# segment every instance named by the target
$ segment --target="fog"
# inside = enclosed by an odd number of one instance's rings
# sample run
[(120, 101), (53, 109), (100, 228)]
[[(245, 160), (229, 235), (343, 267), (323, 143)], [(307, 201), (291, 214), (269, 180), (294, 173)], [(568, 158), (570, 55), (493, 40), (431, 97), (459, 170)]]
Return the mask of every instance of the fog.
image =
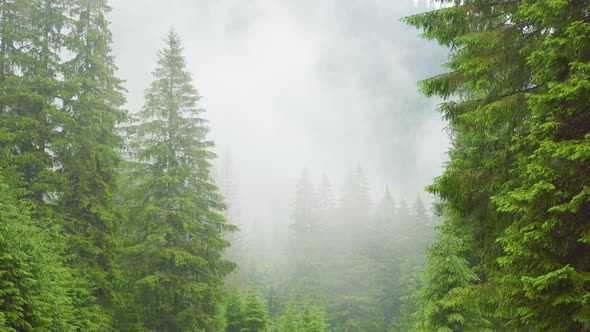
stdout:
[(266, 1), (120, 0), (112, 2), (111, 25), (114, 40), (113, 49), (121, 78), (126, 80), (128, 110), (133, 113), (141, 108), (144, 91), (151, 80), (157, 52), (162, 47), (164, 34), (173, 27), (181, 36), (189, 68), (201, 97), (201, 105), (211, 128), (210, 138), (216, 142), (215, 152), (222, 158), (229, 153), (233, 164), (232, 176), (244, 222), (255, 218), (271, 200), (288, 203), (294, 193), (295, 183), (303, 168), (308, 168), (316, 181), (326, 172), (337, 189), (350, 169), (360, 164), (367, 174), (372, 195), (378, 197), (388, 185), (394, 194), (413, 198), (440, 173), (446, 156), (448, 140), (434, 100), (428, 100), (418, 93), (416, 82), (438, 72), (445, 52), (437, 46), (417, 38), (418, 32), (400, 22), (401, 17), (424, 11), (426, 7), (413, 1), (319, 1), (304, 0)]
[[(555, 44), (550, 41), (584, 31), (582, 2), (561, 2), (558, 7), (536, 6), (443, 0), (4, 0), (0, 2), (0, 235), (0, 286), (1, 293), (0, 330), (337, 332), (523, 329), (541, 330), (569, 326), (568, 331), (588, 327), (583, 279), (588, 267), (587, 225), (571, 228), (588, 210), (584, 131), (590, 122), (583, 117), (584, 67), (580, 65), (589, 38)], [(437, 108), (449, 118), (459, 110), (470, 114), (445, 124)], [(452, 50), (420, 37), (420, 30), (443, 45), (452, 40)], [(445, 100), (421, 95), (419, 85)], [(432, 183), (437, 199), (425, 189)], [(561, 60), (554, 67), (548, 65), (557, 55)], [(548, 47), (547, 57), (537, 56)]]

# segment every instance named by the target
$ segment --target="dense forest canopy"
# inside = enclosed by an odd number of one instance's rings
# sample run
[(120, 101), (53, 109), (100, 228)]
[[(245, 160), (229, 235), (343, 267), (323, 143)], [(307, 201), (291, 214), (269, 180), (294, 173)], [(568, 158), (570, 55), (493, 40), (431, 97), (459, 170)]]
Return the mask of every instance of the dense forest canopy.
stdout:
[[(192, 53), (198, 31), (185, 33), (186, 25), (157, 35), (141, 33), (160, 44), (136, 62), (141, 72), (151, 72), (141, 103), (125, 101), (139, 93), (126, 90), (118, 68), (113, 39), (135, 33), (112, 28), (108, 18), (118, 18), (106, 0), (0, 0), (0, 330), (5, 331), (462, 331), (590, 331), (590, 65), (590, 1), (553, 1), (475, 0), (447, 1), (401, 6), (372, 2), (360, 6), (351, 0), (329, 5), (285, 0), (271, 5), (201, 4), (191, 7), (183, 0), (174, 2), (212, 15), (194, 24), (215, 35), (223, 24), (231, 45), (270, 45), (265, 54), (244, 52), (233, 55), (260, 70), (258, 77), (242, 78), (243, 72), (223, 60), (228, 52)], [(233, 94), (213, 93), (213, 99), (232, 100), (232, 131), (275, 133), (251, 137), (215, 156), (214, 133), (222, 118), (204, 110), (200, 87), (215, 86), (213, 78), (194, 80), (191, 63), (223, 63), (221, 78), (229, 72), (244, 90), (257, 89), (260, 114), (237, 88)], [(450, 135), (449, 161), (427, 189), (435, 200), (413, 187), (437, 167), (419, 165), (440, 162), (440, 157), (424, 158), (424, 145), (440, 145), (441, 123), (424, 114), (435, 101)], [(421, 31), (421, 36), (447, 49), (448, 59), (439, 75), (433, 69), (441, 50), (418, 42), (407, 30), (392, 44), (385, 43), (401, 22)], [(414, 87), (413, 75), (422, 75), (419, 90), (434, 101), (409, 93)], [(270, 27), (292, 33), (290, 49), (284, 35), (277, 39)], [(308, 169), (298, 158), (308, 152)], [(391, 45), (407, 46), (405, 56)], [(325, 30), (319, 39), (308, 32)], [(269, 128), (248, 126), (260, 121)], [(316, 90), (334, 99), (316, 97)], [(114, 1), (114, 7), (132, 4)]]

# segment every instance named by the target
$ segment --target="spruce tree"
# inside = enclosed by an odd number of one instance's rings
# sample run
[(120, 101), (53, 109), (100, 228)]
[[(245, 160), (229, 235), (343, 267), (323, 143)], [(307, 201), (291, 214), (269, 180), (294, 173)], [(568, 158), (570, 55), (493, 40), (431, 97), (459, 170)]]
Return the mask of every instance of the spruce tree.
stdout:
[(466, 248), (460, 239), (450, 231), (444, 230), (429, 250), (426, 270), (424, 274), (424, 282), (427, 286), (418, 294), (419, 300), (418, 305), (419, 309), (417, 317), (419, 318), (415, 325), (416, 331), (491, 331), (491, 324), (480, 315), (471, 286), (478, 278), (469, 265), (468, 261), (462, 257)]
[[(324, 172), (322, 175), (320, 188), (319, 188), (317, 197), (318, 201), (317, 205), (318, 207), (318, 217), (321, 222), (325, 224), (331, 222), (330, 218), (333, 213), (335, 206), (335, 199), (331, 183), (327, 175)], [(324, 229), (326, 225), (323, 225)]]
[(384, 194), (380, 201), (375, 210), (375, 220), (380, 226), (387, 225), (391, 226), (392, 223), (395, 216), (395, 202), (390, 192), (389, 187), (387, 187)]
[(226, 332), (240, 332), (241, 329), (244, 323), (243, 309), (242, 296), (241, 292), (238, 286), (234, 285), (230, 291), (229, 295), (226, 301), (225, 310), (225, 314)]
[(451, 48), (447, 73), (420, 82), (423, 93), (447, 99), (439, 108), (449, 125), (454, 137), (449, 163), (444, 173), (429, 189), (443, 200), (447, 224), (457, 231), (466, 248), (462, 256), (478, 275), (472, 286), (476, 298), (474, 302), (496, 329), (551, 330), (582, 330), (590, 324), (587, 295), (590, 288), (588, 257), (590, 225), (587, 217), (590, 201), (587, 167), (588, 159), (589, 113), (586, 104), (590, 92), (587, 61), (590, 42), (587, 20), (588, 1), (470, 1), (455, 2), (453, 6), (407, 18), (406, 22), (424, 30), (423, 36)]
[(231, 229), (221, 214), (224, 204), (209, 174), (211, 160), (214, 156), (210, 149), (214, 143), (205, 139), (208, 129), (201, 115), (203, 111), (197, 105), (199, 97), (186, 66), (179, 37), (174, 31), (170, 31), (165, 38), (165, 46), (158, 54), (158, 64), (153, 73), (154, 80), (146, 91), (144, 107), (139, 113), (134, 125), (129, 128), (130, 135), (129, 140), (134, 159), (131, 168), (125, 172), (130, 176), (126, 183), (125, 196), (128, 203), (129, 221), (125, 228), (125, 247), (122, 252), (126, 275), (130, 279), (131, 305), (132, 313), (144, 329), (163, 331), (211, 330), (217, 325), (218, 307), (222, 299), (222, 287), (225, 276), (234, 269), (232, 264), (223, 259), (222, 250), (229, 245), (222, 237), (224, 232)]
[(258, 293), (253, 287), (249, 287), (245, 295), (243, 313), (243, 326), (240, 331), (243, 332), (261, 332), (266, 331), (269, 323), (268, 318), (268, 313), (265, 305)]
[(325, 332), (329, 326), (325, 320), (325, 314), (321, 306), (315, 305), (305, 304), (303, 310), (303, 324), (304, 328), (300, 331), (313, 332)]
[(292, 301), (287, 304), (280, 319), (279, 330), (281, 332), (294, 332), (301, 331), (303, 327), (302, 324), (300, 308), (296, 302)]
[[(48, 235), (46, 243), (39, 242), (39, 248), (49, 248), (62, 258), (54, 261), (51, 255), (39, 255), (45, 262), (47, 271), (55, 271), (56, 278), (64, 278), (67, 288), (68, 301), (75, 309), (72, 314), (76, 319), (58, 329), (68, 330), (75, 329), (94, 331), (108, 329), (108, 322), (96, 304), (95, 286), (88, 280), (87, 271), (73, 271), (63, 266), (65, 258), (67, 263), (80, 262), (79, 252), (74, 249), (64, 251), (63, 237), (53, 235), (67, 233), (60, 227), (71, 221), (74, 216), (68, 212), (64, 218), (66, 190), (72, 187), (66, 175), (65, 167), (73, 152), (67, 147), (77, 139), (71, 127), (75, 121), (70, 101), (75, 98), (72, 77), (67, 75), (67, 66), (64, 59), (75, 53), (68, 41), (73, 36), (76, 2), (63, 0), (32, 0), (28, 1), (0, 1), (0, 110), (1, 138), (6, 148), (0, 156), (6, 183), (19, 194), (18, 199), (34, 203), (21, 213), (30, 215), (31, 223)], [(96, 123), (100, 127), (108, 130), (108, 124)], [(49, 282), (60, 292), (62, 287)], [(29, 275), (35, 275), (36, 271), (28, 271)], [(42, 329), (56, 330), (48, 327), (38, 327)], [(33, 287), (25, 292), (34, 293)], [(50, 292), (42, 296), (53, 296)]]
[(294, 222), (291, 227), (293, 230), (297, 239), (303, 240), (308, 238), (310, 234), (317, 229), (318, 210), (316, 194), (315, 190), (311, 181), (311, 177), (308, 170), (304, 169), (298, 182), (295, 197), (293, 219)]
[(365, 172), (361, 166), (357, 164), (357, 167), (349, 174), (341, 195), (341, 210), (343, 221), (344, 222), (354, 228), (361, 227), (370, 220), (371, 202), (369, 191), (368, 181)]
[(59, 128), (63, 127), (64, 115), (58, 104), (63, 101), (61, 61), (60, 57), (64, 47), (64, 32), (68, 25), (67, 11), (69, 3), (63, 0), (53, 1), (38, 0), (34, 1), (0, 1), (0, 124), (13, 134), (11, 142), (11, 163), (21, 175), (22, 182), (18, 185), (26, 188), (27, 198), (33, 200), (41, 208), (44, 204), (45, 195), (55, 191), (60, 178), (55, 170), (58, 163), (55, 159), (56, 146), (59, 145)]
[[(116, 240), (121, 217), (120, 210), (114, 202), (114, 194), (117, 188), (118, 167), (120, 159), (116, 150), (121, 139), (116, 132), (116, 125), (125, 119), (125, 112), (119, 108), (125, 101), (120, 79), (115, 76), (116, 69), (110, 47), (111, 37), (106, 17), (110, 9), (105, 0), (76, 0), (69, 11), (72, 22), (65, 43), (71, 58), (62, 65), (65, 83), (63, 91), (63, 110), (67, 116), (62, 127), (66, 139), (58, 146), (56, 157), (59, 161), (59, 171), (65, 178), (60, 189), (59, 202), (64, 209), (65, 217), (64, 227), (72, 255), (71, 265), (89, 279), (92, 295), (101, 307), (106, 321), (106, 325), (110, 325), (115, 295), (113, 291), (118, 272), (115, 260)], [(94, 301), (89, 298), (82, 306), (92, 306)], [(102, 326), (105, 330), (111, 326)]]
[(297, 185), (293, 210), (293, 223), (289, 226), (292, 231), (291, 245), (291, 249), (295, 263), (295, 269), (294, 276), (299, 280), (309, 276), (314, 267), (313, 254), (316, 250), (316, 237), (319, 225), (318, 215), (317, 196), (308, 170), (304, 169), (298, 182)]

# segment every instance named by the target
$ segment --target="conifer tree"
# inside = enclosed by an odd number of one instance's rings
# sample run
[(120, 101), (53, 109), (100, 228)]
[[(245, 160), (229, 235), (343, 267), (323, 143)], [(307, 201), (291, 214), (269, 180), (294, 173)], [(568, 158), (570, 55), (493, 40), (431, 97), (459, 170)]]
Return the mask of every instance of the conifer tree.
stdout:
[(477, 275), (472, 271), (466, 259), (462, 257), (466, 249), (459, 238), (453, 235), (451, 231), (444, 231), (437, 239), (430, 249), (427, 264), (427, 269), (424, 275), (426, 287), (419, 292), (418, 313), (418, 320), (414, 327), (418, 331), (491, 331), (491, 324), (482, 317), (478, 310), (471, 285), (478, 279)]
[[(76, 19), (75, 10), (80, 2), (61, 0), (33, 0), (28, 1), (0, 1), (0, 117), (0, 123), (4, 130), (3, 141), (8, 149), (0, 157), (5, 165), (6, 183), (19, 193), (19, 199), (34, 203), (22, 212), (29, 215), (35, 225), (47, 234), (64, 233), (61, 227), (79, 217), (67, 212), (64, 219), (63, 213), (71, 206), (65, 206), (66, 191), (76, 186), (69, 179), (87, 176), (84, 171), (68, 179), (67, 165), (74, 152), (68, 147), (78, 139), (72, 127), (76, 121), (71, 100), (81, 97), (76, 91), (73, 77), (69, 74), (64, 58), (77, 54), (68, 41), (75, 35), (73, 23)], [(76, 310), (71, 314), (77, 318), (70, 327), (63, 327), (63, 330), (78, 329), (92, 331), (107, 329), (108, 321), (96, 304), (96, 275), (88, 276), (88, 269), (73, 271), (63, 266), (64, 260), (51, 260), (52, 266), (46, 266), (48, 270), (55, 269), (57, 277), (64, 276), (67, 287), (68, 300)], [(66, 245), (61, 237), (49, 236), (47, 244), (39, 243), (42, 248), (50, 247), (70, 264), (74, 262), (78, 267), (82, 260), (72, 238), (68, 236), (70, 249), (62, 251)], [(110, 126), (93, 118), (94, 125), (108, 132)], [(89, 160), (98, 160), (101, 156), (94, 154)], [(87, 51), (94, 51), (93, 47), (86, 47)], [(94, 201), (96, 210), (101, 208)], [(94, 256), (89, 263), (95, 264)], [(108, 179), (113, 174), (105, 174)], [(99, 192), (101, 188), (91, 188)], [(76, 277), (68, 279), (67, 275)]]
[(158, 54), (158, 64), (153, 73), (155, 79), (145, 93), (145, 103), (134, 125), (130, 127), (130, 145), (135, 157), (133, 167), (127, 171), (129, 178), (126, 185), (125, 196), (128, 202), (130, 219), (126, 228), (125, 247), (122, 252), (127, 277), (130, 281), (132, 303), (130, 307), (143, 328), (161, 331), (192, 330), (212, 330), (216, 325), (218, 306), (222, 299), (222, 287), (225, 277), (233, 268), (232, 264), (223, 259), (222, 250), (229, 245), (222, 237), (224, 232), (231, 229), (220, 213), (225, 207), (209, 174), (210, 162), (214, 156), (210, 149), (214, 144), (206, 139), (208, 129), (201, 115), (203, 110), (197, 107), (199, 97), (186, 66), (179, 37), (174, 31), (170, 31), (165, 38), (165, 46)]
[(3, 178), (0, 174), (0, 331), (97, 331), (101, 329), (101, 316), (97, 315), (97, 308), (82, 308), (78, 306), (80, 298), (84, 297), (83, 293), (87, 291), (84, 286), (83, 281), (76, 276), (74, 271), (66, 266), (64, 239), (57, 224), (49, 220), (42, 220), (43, 226), (38, 226), (38, 221), (34, 221), (31, 215), (33, 206), (23, 199), (22, 190), (14, 190), (4, 183)]
[(242, 295), (238, 286), (234, 285), (230, 291), (229, 295), (226, 301), (225, 310), (226, 332), (240, 332), (241, 329), (244, 323)]
[(351, 224), (354, 226), (360, 224), (361, 225), (370, 220), (371, 201), (369, 191), (368, 181), (365, 172), (361, 166), (357, 164), (357, 167), (350, 173), (342, 193), (341, 198), (342, 217), (346, 223)]
[(320, 187), (318, 191), (318, 214), (320, 221), (324, 223), (331, 222), (330, 218), (333, 213), (335, 206), (335, 199), (334, 194), (331, 183), (327, 175), (324, 173), (322, 176), (321, 183)]
[(300, 280), (310, 274), (313, 264), (312, 258), (315, 251), (315, 237), (317, 234), (319, 224), (317, 200), (317, 195), (311, 181), (311, 177), (307, 169), (304, 169), (297, 185), (293, 210), (293, 223), (289, 226), (292, 231), (291, 248), (295, 262), (295, 277)]
[(325, 320), (325, 314), (323, 310), (320, 306), (306, 304), (303, 309), (303, 323), (304, 329), (300, 331), (313, 332), (325, 332), (329, 326)]
[(0, 121), (7, 130), (13, 133), (11, 144), (12, 164), (21, 175), (22, 182), (18, 185), (26, 189), (28, 197), (41, 207), (46, 193), (55, 191), (59, 176), (55, 171), (55, 146), (59, 145), (57, 128), (63, 127), (63, 112), (56, 101), (63, 100), (62, 93), (63, 82), (59, 78), (61, 71), (61, 61), (60, 57), (64, 44), (64, 31), (68, 24), (67, 10), (69, 3), (61, 0), (55, 1), (35, 0), (37, 1), (1, 1), (0, 9)]
[(297, 238), (302, 240), (309, 236), (310, 233), (317, 229), (317, 221), (318, 221), (316, 192), (311, 181), (311, 177), (307, 169), (303, 170), (303, 171), (297, 186), (295, 197), (293, 219), (294, 223), (291, 226)]
[(269, 323), (268, 318), (268, 313), (265, 305), (260, 298), (258, 292), (253, 287), (249, 287), (245, 295), (243, 313), (243, 326), (240, 331), (243, 332), (261, 332), (266, 331)]
[(340, 201), (338, 222), (343, 242), (347, 244), (347, 248), (342, 248), (346, 251), (353, 251), (357, 248), (361, 247), (367, 238), (368, 226), (372, 218), (371, 198), (370, 200), (368, 181), (364, 171), (359, 164), (355, 169), (351, 171), (347, 179), (340, 197)]
[(381, 225), (386, 224), (392, 225), (395, 214), (395, 202), (390, 192), (389, 187), (387, 187), (384, 194), (376, 208), (375, 213), (375, 219), (377, 223)]
[(590, 288), (588, 253), (590, 249), (588, 211), (590, 204), (587, 175), (589, 119), (587, 97), (590, 93), (587, 62), (590, 37), (587, 21), (588, 2), (584, 1), (454, 1), (454, 6), (406, 18), (407, 23), (425, 30), (423, 36), (450, 47), (449, 72), (420, 82), (423, 93), (447, 99), (440, 108), (444, 118), (448, 120), (454, 137), (451, 159), (444, 173), (430, 189), (442, 199), (447, 218), (443, 221), (457, 231), (466, 248), (463, 257), (479, 276), (472, 283), (479, 307), (496, 329), (551, 330), (582, 330), (590, 324), (587, 295)]
[(58, 148), (56, 155), (59, 161), (60, 173), (65, 177), (60, 193), (60, 205), (64, 207), (65, 217), (64, 227), (73, 257), (72, 263), (81, 273), (89, 278), (94, 295), (110, 324), (114, 295), (113, 291), (118, 272), (115, 260), (116, 240), (121, 217), (120, 210), (114, 202), (114, 194), (117, 188), (117, 170), (120, 160), (116, 149), (121, 140), (116, 131), (116, 125), (125, 119), (125, 112), (119, 108), (125, 101), (120, 79), (115, 76), (116, 69), (110, 47), (111, 37), (106, 17), (110, 9), (105, 0), (76, 0), (69, 13), (72, 21), (71, 30), (65, 41), (67, 49), (73, 57), (62, 65), (65, 82), (63, 108), (68, 117), (64, 120), (63, 131), (66, 139)]
[(301, 331), (302, 327), (301, 315), (299, 306), (294, 302), (290, 302), (285, 308), (282, 315), (280, 319), (279, 330), (281, 332), (292, 332)]
[(285, 309), (280, 321), (279, 332), (325, 332), (329, 326), (325, 320), (325, 313), (322, 307), (318, 305), (313, 305), (309, 303), (304, 303), (297, 301), (291, 301)]

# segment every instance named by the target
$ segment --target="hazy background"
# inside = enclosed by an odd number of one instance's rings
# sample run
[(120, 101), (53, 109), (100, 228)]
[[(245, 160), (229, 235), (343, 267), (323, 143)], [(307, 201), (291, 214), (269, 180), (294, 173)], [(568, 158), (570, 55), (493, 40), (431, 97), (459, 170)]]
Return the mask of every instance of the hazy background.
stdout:
[(416, 82), (439, 72), (446, 51), (417, 37), (417, 31), (402, 24), (399, 18), (426, 10), (425, 4), (410, 0), (170, 0), (113, 0), (111, 18), (116, 61), (129, 92), (127, 110), (136, 112), (143, 104), (143, 93), (152, 79), (151, 73), (156, 63), (156, 52), (163, 47), (163, 37), (172, 26), (181, 35), (189, 69), (193, 74), (194, 83), (202, 96), (201, 106), (208, 111), (203, 116), (210, 121), (211, 136), (217, 145), (215, 152), (222, 157), (229, 153), (232, 157), (232, 170), (242, 218), (252, 221), (274, 217), (269, 205), (281, 205), (288, 209), (296, 181), (304, 167), (309, 169), (317, 183), (323, 171), (329, 176), (337, 192), (347, 172), (358, 164), (365, 168), (374, 197), (380, 196), (388, 184), (395, 195), (413, 198), (440, 173), (445, 160), (448, 141), (440, 115), (434, 111), (437, 101), (426, 99), (417, 92)]

